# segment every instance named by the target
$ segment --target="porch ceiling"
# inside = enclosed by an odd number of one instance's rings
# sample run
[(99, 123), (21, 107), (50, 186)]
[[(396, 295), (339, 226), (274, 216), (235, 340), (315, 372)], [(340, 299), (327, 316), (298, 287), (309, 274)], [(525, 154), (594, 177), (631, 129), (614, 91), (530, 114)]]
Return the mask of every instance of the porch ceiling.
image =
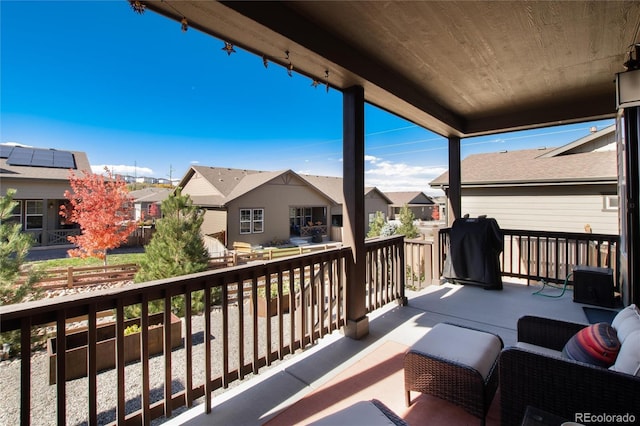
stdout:
[(296, 72), (325, 81), (325, 70), (329, 71), (328, 84), (340, 90), (357, 84), (364, 87), (366, 101), (444, 136), (468, 136), (613, 117), (615, 113), (615, 74), (623, 71), (633, 44), (640, 41), (640, 1), (513, 1), (430, 1), (416, 2), (358, 1), (304, 1), (282, 2), (152, 0), (143, 2), (151, 9), (178, 21), (186, 16), (189, 26), (286, 66), (285, 50)]

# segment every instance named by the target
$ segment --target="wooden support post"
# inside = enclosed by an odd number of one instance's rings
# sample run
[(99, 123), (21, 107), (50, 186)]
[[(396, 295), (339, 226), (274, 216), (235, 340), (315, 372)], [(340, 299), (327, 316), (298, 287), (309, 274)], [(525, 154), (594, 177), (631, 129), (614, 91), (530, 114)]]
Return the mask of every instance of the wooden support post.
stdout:
[(620, 218), (622, 225), (621, 236), (624, 240), (622, 245), (623, 249), (620, 254), (622, 259), (618, 260), (620, 269), (620, 276), (623, 288), (623, 301), (624, 305), (635, 304), (640, 304), (640, 269), (638, 265), (640, 260), (640, 186), (639, 182), (640, 168), (640, 106), (624, 108), (624, 128), (619, 130), (624, 132), (624, 146), (622, 150), (624, 156), (623, 160), (625, 164), (626, 173), (618, 179), (624, 179), (624, 194), (620, 194), (624, 203), (620, 212)]
[(344, 243), (351, 247), (353, 256), (347, 260), (346, 324), (345, 335), (352, 338), (359, 339), (369, 334), (369, 327), (366, 306), (366, 257), (364, 241), (365, 236), (364, 209), (364, 90), (361, 86), (354, 86), (343, 91), (343, 192), (345, 201), (343, 214), (344, 222)]
[(447, 217), (448, 225), (451, 226), (454, 220), (461, 217), (461, 161), (460, 138), (458, 137), (452, 136), (448, 138), (449, 144), (449, 182), (448, 195), (449, 209)]

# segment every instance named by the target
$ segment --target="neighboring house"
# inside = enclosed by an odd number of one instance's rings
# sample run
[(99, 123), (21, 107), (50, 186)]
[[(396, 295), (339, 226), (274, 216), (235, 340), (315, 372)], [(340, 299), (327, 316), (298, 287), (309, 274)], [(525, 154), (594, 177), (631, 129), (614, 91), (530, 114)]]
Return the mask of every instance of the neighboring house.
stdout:
[[(569, 232), (589, 232), (605, 234), (618, 234), (617, 158), (614, 125), (557, 148), (545, 148), (470, 155), (461, 162), (461, 215), (468, 214), (472, 217), (483, 215), (495, 218), (501, 228)], [(448, 171), (432, 181), (430, 186), (448, 191)]]
[[(336, 202), (331, 211), (331, 223), (334, 228), (334, 235), (330, 236), (333, 241), (342, 241), (341, 235), (344, 199), (343, 190), (343, 179), (338, 177), (334, 177), (307, 175), (300, 175), (330, 197)], [(371, 223), (374, 219), (376, 212), (381, 212), (386, 218), (389, 204), (393, 201), (386, 194), (382, 192), (375, 187), (365, 187), (365, 205), (364, 209), (365, 225), (365, 235), (369, 231)]]
[(436, 203), (431, 197), (420, 191), (415, 191), (411, 192), (385, 192), (386, 196), (392, 201), (389, 207), (389, 219), (399, 220), (402, 207), (406, 205), (413, 213), (416, 219), (424, 221), (429, 221), (433, 220), (433, 208), (438, 208)]
[[(300, 175), (290, 170), (280, 171), (263, 171), (197, 166), (192, 166), (178, 185), (184, 194), (188, 194), (195, 204), (205, 209), (205, 217), (201, 232), (206, 235), (225, 235), (225, 244), (230, 249), (234, 242), (242, 242), (254, 245), (265, 245), (288, 240), (293, 237), (310, 238), (314, 236), (328, 238), (334, 241), (341, 241), (342, 215), (342, 178), (336, 178)], [(369, 204), (374, 204), (385, 197), (376, 190), (370, 193)], [(380, 211), (387, 211), (386, 203)]]
[(14, 211), (13, 220), (21, 224), (23, 231), (33, 235), (38, 246), (69, 244), (67, 236), (79, 233), (79, 228), (74, 224), (67, 224), (59, 214), (60, 206), (66, 202), (64, 195), (66, 190), (71, 190), (69, 179), (70, 169), (81, 177), (83, 172), (92, 173), (89, 162), (85, 152), (64, 151), (52, 149), (36, 148), (10, 144), (0, 144), (0, 191), (4, 196), (10, 187), (17, 190), (13, 199), (19, 203)]
[(161, 217), (161, 203), (175, 190), (167, 188), (150, 187), (139, 190), (132, 191), (128, 194), (134, 199), (134, 219), (137, 221), (143, 221), (156, 219)]
[(234, 242), (242, 242), (257, 246), (288, 240), (298, 224), (297, 232), (302, 233), (307, 231), (308, 222), (317, 223), (327, 226), (327, 212), (335, 202), (291, 170), (273, 172), (199, 166), (192, 166), (178, 185), (182, 190), (182, 194), (189, 195), (195, 204), (206, 210), (201, 232), (206, 235), (225, 234), (225, 245), (230, 249)]

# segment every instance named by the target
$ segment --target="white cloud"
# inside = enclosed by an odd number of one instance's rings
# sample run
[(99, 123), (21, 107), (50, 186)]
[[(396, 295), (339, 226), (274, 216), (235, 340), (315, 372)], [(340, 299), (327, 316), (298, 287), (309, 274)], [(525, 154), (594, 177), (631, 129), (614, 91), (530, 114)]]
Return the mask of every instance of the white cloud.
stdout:
[[(447, 166), (413, 166), (400, 162), (393, 162), (371, 155), (365, 155), (365, 184), (368, 186), (374, 186), (383, 191), (393, 192), (406, 191), (421, 191), (427, 194), (439, 196), (444, 194), (442, 190), (434, 189), (429, 186), (429, 182), (436, 178), (447, 170)], [(319, 175), (343, 175), (341, 170), (334, 173), (329, 172), (326, 168), (321, 171), (314, 172)], [(339, 158), (338, 162), (343, 162), (343, 158)], [(312, 174), (306, 170), (304, 174)]]
[(114, 174), (126, 175), (137, 176), (141, 176), (154, 177), (154, 173), (152, 169), (144, 167), (133, 166), (129, 165), (92, 165), (91, 168), (93, 173), (97, 173), (102, 174), (106, 167)]
[(366, 167), (365, 176), (366, 185), (376, 187), (382, 191), (394, 192), (399, 191), (421, 191), (433, 195), (442, 195), (442, 191), (430, 187), (428, 183), (448, 169), (443, 166), (413, 166), (403, 163), (395, 163), (378, 157), (366, 156), (365, 158), (370, 164)]

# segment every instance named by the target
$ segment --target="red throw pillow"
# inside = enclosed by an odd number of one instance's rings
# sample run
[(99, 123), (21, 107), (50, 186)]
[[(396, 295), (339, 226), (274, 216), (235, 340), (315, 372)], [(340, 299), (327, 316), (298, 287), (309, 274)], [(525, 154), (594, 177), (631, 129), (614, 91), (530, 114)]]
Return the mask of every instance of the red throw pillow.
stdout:
[(608, 367), (614, 364), (618, 353), (620, 349), (620, 343), (617, 337), (616, 331), (606, 322), (591, 325), (582, 329), (571, 338), (564, 347), (562, 352), (564, 356), (570, 359), (596, 365), (603, 367)]

